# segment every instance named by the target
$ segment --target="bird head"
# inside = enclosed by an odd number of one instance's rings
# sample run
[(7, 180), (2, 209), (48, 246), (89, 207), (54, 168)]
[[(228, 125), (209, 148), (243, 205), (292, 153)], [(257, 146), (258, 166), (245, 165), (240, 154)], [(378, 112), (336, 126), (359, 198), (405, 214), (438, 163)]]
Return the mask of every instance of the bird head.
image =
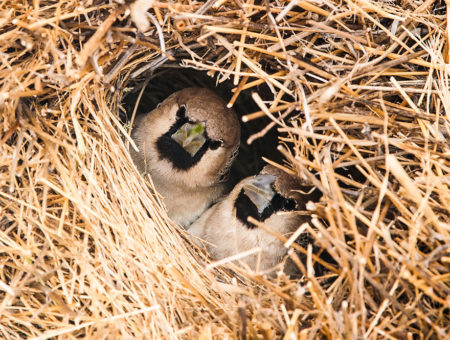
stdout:
[(233, 191), (235, 195), (234, 207), (237, 219), (250, 229), (256, 228), (253, 224), (248, 221), (248, 217), (252, 217), (259, 221), (264, 223), (275, 231), (280, 232), (291, 231), (297, 227), (302, 220), (306, 217), (298, 212), (306, 210), (306, 204), (309, 200), (316, 201), (320, 198), (320, 192), (311, 185), (288, 173), (268, 164), (257, 176), (247, 178), (240, 182)]
[(187, 88), (173, 94), (163, 101), (154, 110), (137, 121), (133, 136), (141, 150), (138, 156), (138, 163), (144, 163), (144, 171), (165, 176), (176, 173), (172, 181), (180, 181), (185, 185), (194, 187), (207, 186), (220, 182), (228, 171), (239, 147), (240, 133), (240, 127), (238, 119), (235, 113), (226, 107), (226, 103), (211, 90), (200, 88)]

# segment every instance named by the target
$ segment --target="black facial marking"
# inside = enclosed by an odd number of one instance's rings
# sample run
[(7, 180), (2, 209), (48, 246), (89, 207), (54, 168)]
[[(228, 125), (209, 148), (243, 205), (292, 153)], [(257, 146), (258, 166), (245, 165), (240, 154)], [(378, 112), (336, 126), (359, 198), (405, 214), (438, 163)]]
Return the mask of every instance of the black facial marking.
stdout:
[(273, 207), (274, 211), (281, 211), (279, 210), (286, 211), (292, 211), (296, 209), (296, 204), (295, 200), (288, 198), (286, 198), (276, 193), (271, 202), (271, 204)]
[(287, 198), (288, 199), (284, 199), (282, 209), (285, 211), (291, 211), (295, 210), (296, 206), (296, 204), (295, 200)]
[(186, 107), (183, 105), (179, 107), (177, 111), (176, 116), (180, 119), (186, 119), (185, 115), (186, 111)]
[(246, 220), (250, 216), (251, 216), (258, 220), (259, 214), (257, 208), (244, 192), (242, 189), (235, 202), (234, 206), (236, 210), (236, 217), (250, 229), (257, 227)]
[(282, 197), (280, 194), (276, 193), (269, 204), (260, 215), (257, 208), (254, 204), (245, 193), (243, 188), (235, 201), (236, 217), (250, 229), (257, 227), (246, 220), (250, 216), (261, 222), (265, 221), (268, 218), (273, 214), (278, 211), (292, 211), (296, 209), (296, 202), (292, 199)]
[(223, 141), (222, 140), (218, 140), (216, 141), (211, 141), (209, 147), (211, 150), (215, 150), (220, 147), (223, 143)]
[(186, 107), (183, 105), (178, 109), (176, 114), (177, 118), (176, 122), (172, 125), (168, 132), (167, 132), (158, 139), (156, 143), (160, 159), (165, 159), (172, 163), (175, 168), (181, 170), (187, 170), (199, 162), (205, 153), (209, 148), (213, 150), (217, 149), (218, 147), (222, 145), (222, 141), (211, 141), (205, 132), (206, 141), (194, 156), (192, 156), (181, 146), (174, 140), (172, 139), (172, 135), (186, 123), (190, 123), (195, 124), (195, 122), (189, 121), (186, 117)]

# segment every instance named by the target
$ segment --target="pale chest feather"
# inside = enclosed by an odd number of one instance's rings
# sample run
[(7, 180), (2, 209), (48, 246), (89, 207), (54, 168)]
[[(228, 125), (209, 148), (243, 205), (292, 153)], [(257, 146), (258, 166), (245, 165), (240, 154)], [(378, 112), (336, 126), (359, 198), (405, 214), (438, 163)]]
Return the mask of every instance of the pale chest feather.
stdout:
[(175, 181), (159, 180), (157, 175), (153, 177), (156, 190), (162, 195), (164, 203), (172, 220), (185, 228), (193, 222), (216, 200), (221, 196), (225, 188), (223, 184), (219, 184), (209, 187), (202, 187), (190, 188), (182, 185)]

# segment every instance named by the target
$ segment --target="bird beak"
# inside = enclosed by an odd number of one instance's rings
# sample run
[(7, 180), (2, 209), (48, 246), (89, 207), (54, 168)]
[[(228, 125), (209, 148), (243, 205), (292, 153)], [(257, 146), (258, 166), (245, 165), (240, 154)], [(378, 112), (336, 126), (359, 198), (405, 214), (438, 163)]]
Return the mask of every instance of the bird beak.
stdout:
[(171, 137), (178, 144), (193, 157), (200, 149), (206, 141), (205, 132), (205, 122), (201, 122), (194, 124), (186, 123), (179, 128)]
[(272, 175), (263, 174), (265, 175), (258, 175), (248, 180), (246, 184), (243, 186), (244, 192), (250, 200), (254, 203), (258, 210), (258, 213), (261, 214), (269, 205), (275, 193), (272, 188), (272, 186), (275, 181), (276, 177)]

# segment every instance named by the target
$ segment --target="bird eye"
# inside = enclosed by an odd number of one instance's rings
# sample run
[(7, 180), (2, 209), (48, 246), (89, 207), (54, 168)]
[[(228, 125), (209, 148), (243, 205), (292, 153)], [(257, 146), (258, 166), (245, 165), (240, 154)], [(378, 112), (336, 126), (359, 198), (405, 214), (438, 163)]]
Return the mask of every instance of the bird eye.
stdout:
[(185, 105), (183, 105), (179, 107), (177, 111), (176, 116), (179, 118), (185, 118), (186, 109)]
[(290, 211), (295, 209), (296, 208), (296, 204), (295, 200), (291, 199), (284, 199), (282, 205), (282, 209), (286, 211)]
[(215, 150), (221, 146), (222, 146), (223, 142), (223, 140), (218, 140), (216, 141), (211, 141), (209, 147), (210, 149)]

